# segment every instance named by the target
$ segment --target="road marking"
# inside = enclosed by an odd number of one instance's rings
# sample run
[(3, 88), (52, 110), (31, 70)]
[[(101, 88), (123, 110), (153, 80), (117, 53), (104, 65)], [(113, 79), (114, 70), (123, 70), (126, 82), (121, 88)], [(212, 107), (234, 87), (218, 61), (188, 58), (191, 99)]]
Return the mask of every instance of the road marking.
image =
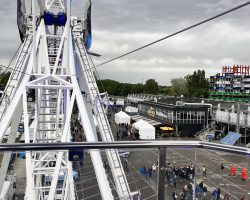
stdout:
[[(217, 178), (219, 178), (224, 181), (228, 183), (231, 183), (231, 187), (232, 186), (243, 191), (243, 193), (238, 192), (241, 194), (244, 194), (246, 191), (240, 187), (226, 179), (219, 175), (218, 176)], [(186, 159), (191, 161), (194, 162), (193, 160), (186, 156), (185, 156), (181, 153), (174, 149), (171, 149), (167, 151), (168, 152), (166, 153), (171, 152), (175, 155), (180, 155), (181, 157), (186, 158)], [(214, 185), (213, 181), (212, 181), (208, 179), (206, 180), (209, 181), (212, 186), (213, 188), (214, 186)], [(210, 173), (214, 174), (215, 173), (211, 170), (207, 169), (207, 172)], [(158, 158), (158, 154), (157, 154), (152, 150), (151, 152)], [(238, 198), (234, 195), (230, 193), (228, 193), (232, 196), (236, 199)], [(213, 161), (211, 162), (219, 163), (215, 161), (208, 158), (208, 160)], [(197, 168), (200, 168), (201, 166), (202, 165), (198, 165)], [(205, 158), (207, 157), (202, 154), (201, 156), (205, 157)], [(191, 150), (194, 151), (194, 149)], [(223, 160), (225, 160), (224, 158)]]

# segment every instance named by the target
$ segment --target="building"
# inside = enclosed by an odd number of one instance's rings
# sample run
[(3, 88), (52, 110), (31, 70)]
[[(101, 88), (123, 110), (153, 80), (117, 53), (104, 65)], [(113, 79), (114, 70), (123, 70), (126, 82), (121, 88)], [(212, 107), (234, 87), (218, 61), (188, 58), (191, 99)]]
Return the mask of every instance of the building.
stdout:
[(128, 100), (129, 104), (134, 104), (132, 105), (138, 106), (144, 101), (148, 101), (163, 104), (170, 105), (176, 105), (176, 102), (181, 101), (188, 102), (192, 104), (198, 104), (211, 105), (212, 109), (209, 108), (209, 116), (212, 116), (208, 120), (208, 127), (220, 130), (225, 135), (231, 131), (241, 134), (241, 138), (239, 142), (242, 144), (246, 144), (250, 143), (250, 104), (243, 103), (231, 101), (217, 100), (212, 99), (196, 98), (175, 97), (169, 96), (154, 95), (142, 94), (128, 94)]
[(232, 67), (228, 66), (222, 67), (222, 72), (221, 74), (219, 73), (214, 76), (210, 76), (209, 91), (209, 98), (217, 100), (232, 101), (242, 102), (246, 103), (249, 102), (250, 94), (250, 66), (237, 65)]
[(162, 124), (168, 124), (173, 127), (175, 127), (177, 133), (182, 137), (191, 137), (195, 135), (199, 131), (203, 129), (207, 126), (209, 117), (209, 110), (211, 106), (207, 104), (197, 103), (184, 103), (180, 101), (177, 102), (176, 105), (156, 102), (152, 101), (138, 101), (138, 109), (139, 115), (146, 116), (144, 117), (150, 118), (156, 121), (162, 122)]

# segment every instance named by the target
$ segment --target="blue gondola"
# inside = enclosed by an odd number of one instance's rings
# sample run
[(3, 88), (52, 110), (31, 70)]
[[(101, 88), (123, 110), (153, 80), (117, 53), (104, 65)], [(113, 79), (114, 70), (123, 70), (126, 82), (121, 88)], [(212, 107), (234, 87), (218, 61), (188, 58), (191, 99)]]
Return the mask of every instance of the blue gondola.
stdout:
[(66, 13), (62, 12), (59, 12), (57, 15), (57, 24), (59, 27), (64, 26), (65, 26), (67, 19)]
[(45, 25), (53, 25), (54, 17), (53, 13), (52, 13), (48, 11), (44, 11), (44, 19)]

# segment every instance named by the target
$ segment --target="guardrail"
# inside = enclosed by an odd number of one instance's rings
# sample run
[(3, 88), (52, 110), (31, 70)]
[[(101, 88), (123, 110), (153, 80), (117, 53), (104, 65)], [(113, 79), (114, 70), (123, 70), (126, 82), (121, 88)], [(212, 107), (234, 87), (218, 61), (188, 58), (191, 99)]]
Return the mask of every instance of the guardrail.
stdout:
[[(183, 141), (177, 140), (179, 141), (139, 141), (131, 142), (133, 141), (99, 142), (76, 142), (53, 144), (55, 143), (48, 143), (18, 144), (0, 144), (0, 153), (9, 151), (13, 152), (36, 151), (65, 151), (63, 150), (76, 151), (87, 149), (93, 150), (96, 149), (117, 149), (121, 148), (146, 149), (159, 149), (159, 161), (158, 159), (159, 167), (158, 176), (157, 183), (158, 181), (157, 195), (157, 199), (160, 200), (164, 199), (165, 195), (165, 173), (166, 151), (169, 148), (185, 148), (195, 149), (195, 156), (194, 165), (196, 170), (198, 166), (197, 167), (196, 161), (197, 163), (196, 149), (207, 149), (220, 151), (233, 153), (250, 157), (250, 150), (249, 148), (218, 144), (200, 141)], [(196, 175), (195, 177), (194, 184), (194, 188), (196, 188)], [(195, 193), (193, 193), (193, 199), (195, 199)], [(247, 195), (248, 199), (250, 198), (250, 195)]]

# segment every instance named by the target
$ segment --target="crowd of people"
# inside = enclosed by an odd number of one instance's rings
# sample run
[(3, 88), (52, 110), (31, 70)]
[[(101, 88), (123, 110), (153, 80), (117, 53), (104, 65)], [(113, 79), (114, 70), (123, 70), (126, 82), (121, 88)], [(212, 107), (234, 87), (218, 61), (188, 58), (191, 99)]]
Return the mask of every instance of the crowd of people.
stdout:
[[(195, 176), (195, 168), (193, 164), (193, 163), (188, 164), (177, 167), (176, 165), (166, 161), (165, 166), (165, 171), (166, 183), (172, 186), (173, 190), (171, 195), (173, 200), (185, 200), (192, 196), (193, 194), (193, 185), (192, 183)], [(147, 179), (150, 178), (155, 175), (158, 167), (158, 161), (151, 166), (147, 168), (144, 166), (139, 169), (139, 173)], [(229, 200), (229, 196), (228, 194), (224, 194), (223, 198), (221, 195), (221, 189), (219, 188), (215, 188), (214, 190), (210, 192), (210, 195), (213, 200), (221, 200), (219, 199)], [(203, 182), (202, 180), (196, 185), (195, 192), (197, 195), (206, 196), (208, 191), (207, 187)], [(179, 194), (177, 194), (176, 189), (178, 188), (177, 186), (179, 181), (183, 181), (180, 187), (184, 186)], [(202, 164), (201, 168), (202, 176), (206, 178), (206, 166)], [(232, 167), (230, 171), (230, 175), (235, 175), (235, 171), (234, 166)], [(221, 171), (225, 168), (223, 164), (221, 164)], [(183, 185), (184, 181), (190, 181), (189, 183)], [(244, 200), (244, 196), (243, 198), (240, 200)]]
[[(173, 190), (172, 195), (171, 194), (173, 200), (186, 200), (188, 197), (193, 195), (193, 186), (192, 182), (194, 181), (195, 175), (195, 167), (193, 163), (185, 164), (178, 166), (172, 163), (166, 162), (165, 167), (165, 173), (166, 183), (172, 186)], [(137, 139), (136, 134), (128, 124), (119, 124), (118, 132), (117, 130), (116, 135), (116, 140), (129, 140), (133, 139), (133, 140)], [(149, 167), (143, 166), (139, 169), (139, 173), (147, 179), (149, 179), (156, 174), (158, 166), (158, 162)], [(230, 199), (228, 194), (221, 195), (221, 188), (215, 188), (214, 190), (209, 192), (209, 196), (215, 200), (219, 200), (221, 199), (228, 200)], [(195, 193), (206, 197), (208, 191), (207, 186), (201, 180), (196, 186)], [(246, 181), (247, 177), (247, 170), (243, 167), (241, 170), (241, 179)], [(200, 169), (201, 169), (201, 174), (203, 178), (207, 177), (207, 170), (205, 165), (202, 165)], [(236, 168), (233, 164), (230, 168), (229, 176), (236, 176)], [(178, 195), (176, 191), (177, 189), (177, 185), (181, 185), (182, 190)], [(225, 171), (225, 167), (222, 162), (220, 165), (221, 172)], [(240, 200), (246, 200), (243, 196)], [(184, 181), (180, 184), (179, 183), (180, 181)], [(178, 192), (181, 187), (178, 187)]]
[(183, 165), (178, 167), (168, 162), (167, 162), (165, 166), (166, 176), (166, 180), (169, 181), (170, 181), (170, 183), (176, 187), (176, 183), (178, 180), (182, 180), (184, 179), (189, 180), (193, 180), (193, 179), (195, 175), (195, 171), (193, 163), (191, 163), (188, 165)]
[(116, 133), (116, 138), (117, 142), (119, 140), (135, 140), (139, 139), (139, 135), (138, 132), (133, 131), (129, 126), (130, 125), (125, 125), (124, 127), (121, 125), (119, 125), (119, 129)]
[(86, 137), (85, 137), (83, 128), (79, 120), (77, 119), (72, 118), (71, 121), (70, 128), (71, 126), (71, 131), (72, 141), (85, 141), (86, 139)]

